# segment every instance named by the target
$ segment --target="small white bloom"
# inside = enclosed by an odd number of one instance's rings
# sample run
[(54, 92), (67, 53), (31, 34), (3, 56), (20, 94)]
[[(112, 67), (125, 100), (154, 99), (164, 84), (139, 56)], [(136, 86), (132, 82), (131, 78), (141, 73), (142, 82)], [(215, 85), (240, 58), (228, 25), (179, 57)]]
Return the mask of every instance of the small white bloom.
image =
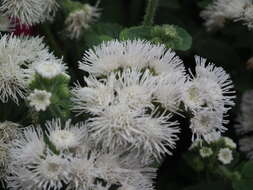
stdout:
[(223, 138), (226, 146), (232, 149), (235, 149), (237, 146), (235, 142), (230, 138), (226, 137)]
[(77, 148), (82, 145), (83, 147), (84, 145), (84, 141), (87, 141), (87, 131), (86, 126), (85, 126), (81, 123), (79, 123), (75, 125), (71, 124), (71, 120), (66, 121), (63, 127), (59, 118), (55, 120), (49, 121), (46, 122), (46, 126), (49, 132), (49, 140), (54, 144), (56, 148), (60, 150)]
[(230, 164), (233, 159), (232, 151), (228, 148), (223, 148), (219, 150), (218, 156), (218, 160), (222, 162), (224, 164)]
[(202, 147), (199, 151), (201, 157), (204, 158), (211, 156), (213, 153), (212, 149), (207, 147)]
[(71, 39), (78, 39), (81, 35), (82, 31), (89, 28), (91, 24), (97, 20), (100, 15), (99, 10), (97, 7), (89, 5), (90, 4), (84, 4), (83, 7), (79, 8), (80, 9), (75, 10), (69, 14), (65, 21), (65, 23), (67, 26), (66, 30), (67, 30)]
[(227, 129), (223, 126), (223, 117), (222, 113), (217, 113), (208, 109), (202, 109), (195, 113), (193, 118), (189, 121), (191, 121), (190, 128), (191, 129), (193, 134), (192, 137), (192, 141), (200, 139), (204, 139), (211, 140), (209, 139), (208, 138), (208, 134), (212, 133), (223, 132)]
[(51, 79), (55, 77), (60, 74), (64, 73), (65, 69), (65, 66), (58, 61), (45, 61), (37, 63), (36, 64), (34, 67), (36, 72), (41, 76), (48, 79)]
[(51, 93), (44, 90), (41, 90), (35, 89), (28, 97), (29, 102), (30, 106), (34, 107), (36, 111), (45, 111), (46, 109), (51, 103), (50, 99), (52, 95)]

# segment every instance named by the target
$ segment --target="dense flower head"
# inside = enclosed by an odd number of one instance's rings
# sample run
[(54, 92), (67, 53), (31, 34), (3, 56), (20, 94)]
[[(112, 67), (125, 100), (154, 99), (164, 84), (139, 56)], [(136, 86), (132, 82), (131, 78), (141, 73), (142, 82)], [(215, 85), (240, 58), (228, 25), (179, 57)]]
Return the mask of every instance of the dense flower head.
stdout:
[[(9, 146), (8, 157), (8, 175), (6, 179), (7, 184), (10, 189), (26, 189), (31, 190), (35, 189), (46, 190), (49, 188), (60, 190), (64, 185), (69, 189), (89, 189), (94, 188), (97, 184), (95, 179), (101, 179), (107, 183), (108, 188), (112, 185), (124, 185), (126, 177), (129, 177), (128, 183), (136, 187), (140, 183), (152, 189), (152, 179), (156, 170), (141, 163), (138, 159), (128, 157), (122, 152), (104, 152), (95, 150), (88, 136), (87, 128), (84, 123), (71, 124), (71, 121), (63, 122), (59, 119), (55, 119), (45, 124), (46, 133), (44, 133), (38, 128), (29, 127), (24, 129), (18, 138), (13, 141)], [(48, 140), (45, 140), (45, 134)]]
[(249, 29), (252, 29), (253, 6), (251, 0), (215, 0), (212, 4), (208, 5), (206, 9), (201, 12), (201, 17), (206, 20), (205, 24), (208, 30), (212, 30), (214, 29), (223, 27), (227, 19), (228, 20), (239, 21), (241, 20), (244, 24), (248, 26)]
[(29, 83), (33, 77), (35, 72), (33, 67), (39, 62), (46, 62), (50, 60), (57, 60), (49, 51), (42, 41), (44, 39), (37, 37), (21, 37), (19, 38), (12, 35), (3, 35), (0, 40), (0, 83), (0, 100), (4, 103), (11, 99), (18, 104), (18, 98), (24, 98), (28, 87)]
[(52, 95), (51, 93), (44, 90), (40, 90), (36, 89), (26, 98), (29, 100), (29, 105), (35, 108), (36, 111), (45, 111), (46, 109), (51, 103), (50, 99)]
[(0, 10), (5, 13), (5, 15), (9, 16), (13, 18), (18, 18), (22, 25), (23, 24), (32, 25), (40, 23), (48, 19), (51, 19), (54, 14), (55, 11), (58, 6), (56, 0), (7, 0), (3, 0), (1, 6), (0, 5)]
[(170, 50), (166, 50), (165, 46), (161, 45), (155, 45), (143, 40), (129, 40), (122, 42), (115, 40), (110, 41), (102, 43), (101, 45), (97, 46), (92, 49), (90, 49), (84, 53), (83, 61), (79, 63), (79, 68), (84, 71), (88, 72), (96, 76), (106, 75), (111, 72), (127, 68), (136, 68), (140, 70), (148, 68), (153, 72), (157, 74), (176, 71), (184, 71), (184, 67), (182, 65), (182, 61), (176, 56), (174, 52)]
[[(156, 90), (156, 87), (158, 82), (156, 77), (153, 77), (149, 71), (141, 72), (137, 70), (125, 69), (125, 70), (110, 74), (108, 78), (99, 80), (92, 76), (85, 79), (88, 86), (86, 87), (77, 86), (72, 92), (74, 98), (72, 100), (74, 104), (73, 108), (76, 112), (81, 113), (86, 112), (91, 113), (94, 117), (89, 118), (87, 125), (91, 133), (97, 144), (103, 143), (104, 147), (114, 150), (121, 146), (127, 148), (140, 150), (141, 153), (143, 149), (148, 155), (152, 155), (157, 158), (160, 158), (160, 154), (169, 153), (169, 152), (165, 146), (167, 145), (173, 149), (177, 138), (178, 129), (173, 127), (177, 122), (170, 121), (171, 115), (160, 113), (158, 111), (153, 103), (154, 97), (153, 95)], [(149, 109), (150, 113), (146, 113)]]

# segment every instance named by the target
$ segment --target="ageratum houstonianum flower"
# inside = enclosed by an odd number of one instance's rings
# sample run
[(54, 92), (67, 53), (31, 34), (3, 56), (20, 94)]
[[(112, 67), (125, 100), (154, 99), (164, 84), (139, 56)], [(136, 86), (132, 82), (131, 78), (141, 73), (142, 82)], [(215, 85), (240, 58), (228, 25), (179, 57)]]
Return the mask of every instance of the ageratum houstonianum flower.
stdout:
[(36, 89), (26, 98), (29, 100), (29, 105), (35, 108), (36, 111), (45, 111), (46, 109), (51, 103), (50, 99), (52, 95), (51, 93), (44, 90), (40, 90)]
[(216, 67), (214, 64), (210, 63), (207, 64), (205, 59), (195, 55), (196, 65), (195, 72), (196, 70), (196, 76), (193, 76), (186, 82), (184, 91), (183, 92), (183, 100), (186, 108), (188, 108), (193, 111), (200, 109), (204, 107), (207, 107), (214, 110), (225, 113), (234, 105), (235, 92), (233, 89), (232, 79), (231, 81), (229, 74), (226, 73), (222, 67)]
[(50, 53), (47, 47), (42, 43), (42, 38), (36, 37), (20, 37), (20, 38), (10, 35), (3, 35), (0, 40), (0, 101), (6, 103), (10, 98), (17, 104), (20, 98), (25, 98), (25, 94), (26, 94), (29, 83), (33, 78), (35, 73), (35, 69), (37, 65), (41, 65), (50, 62), (56, 62), (60, 64), (60, 60), (57, 59), (54, 55)]
[(253, 16), (253, 8), (252, 1), (250, 0), (215, 0), (214, 2), (207, 6), (207, 8), (201, 12), (201, 17), (206, 20), (205, 24), (208, 30), (212, 30), (214, 29), (223, 27), (227, 19), (228, 20), (232, 20), (235, 22), (240, 21), (240, 20), (252, 30), (253, 24), (252, 20)]
[[(95, 179), (101, 179), (107, 183), (108, 188), (112, 185), (124, 185), (126, 177), (130, 178), (126, 181), (137, 188), (139, 183), (146, 187), (152, 187), (152, 183), (151, 179), (154, 177), (155, 169), (146, 166), (142, 164), (134, 157), (127, 157), (122, 153), (113, 152), (109, 153), (96, 151), (89, 140), (85, 125), (81, 123), (73, 125), (68, 121), (64, 124), (58, 119), (47, 122), (46, 127), (47, 134), (43, 134), (39, 128), (35, 129), (31, 127), (24, 129), (22, 134), (10, 144), (8, 158), (8, 169), (7, 184), (10, 189), (43, 190), (51, 189), (60, 190), (65, 184), (68, 189), (91, 189), (96, 187)], [(50, 146), (43, 135), (46, 135), (52, 144)], [(60, 152), (56, 152), (52, 148), (53, 144)], [(138, 179), (135, 183), (134, 179)]]
[[(106, 42), (89, 50), (84, 53), (83, 61), (79, 65), (80, 69), (90, 73), (93, 77), (102, 76), (106, 76), (113, 72), (129, 69), (142, 71), (149, 70), (151, 74), (156, 81), (154, 85), (155, 91), (153, 90), (154, 101), (160, 103), (162, 107), (172, 112), (176, 112), (181, 101), (182, 100), (181, 95), (184, 87), (184, 83), (186, 79), (185, 74), (185, 69), (181, 61), (173, 51), (167, 49), (162, 45), (155, 45), (143, 40), (137, 40), (121, 42), (114, 40), (115, 41)], [(146, 93), (142, 93), (144, 97)]]
[(232, 162), (233, 158), (232, 150), (231, 150), (228, 148), (223, 148), (219, 150), (218, 156), (218, 160), (223, 164), (230, 164)]
[(182, 61), (175, 55), (175, 52), (168, 50), (162, 45), (155, 45), (143, 40), (129, 40), (122, 42), (115, 40), (110, 41), (102, 43), (102, 44), (86, 51), (84, 54), (83, 60), (79, 63), (79, 68), (96, 76), (101, 76), (106, 75), (111, 72), (127, 68), (136, 68), (140, 70), (149, 68), (154, 74), (159, 74), (169, 72), (171, 72), (175, 70), (179, 71), (183, 71)]
[(84, 4), (83, 6), (78, 8), (78, 9), (73, 10), (68, 16), (65, 21), (65, 23), (67, 26), (66, 31), (67, 29), (68, 36), (72, 39), (78, 39), (81, 35), (83, 31), (91, 27), (90, 26), (90, 25), (97, 20), (100, 15), (99, 9), (95, 6), (92, 6), (88, 4)]
[(40, 23), (48, 19), (52, 19), (58, 6), (56, 0), (3, 0), (1, 4), (0, 9), (6, 16), (9, 16), (13, 18), (18, 18), (21, 23), (23, 24), (32, 25)]
[[(87, 124), (92, 136), (95, 140), (97, 144), (103, 143), (104, 147), (114, 150), (121, 146), (128, 148), (136, 149), (140, 151), (144, 150), (147, 154), (152, 155), (158, 159), (163, 153), (171, 153), (167, 150), (166, 145), (173, 148), (175, 144), (179, 130), (175, 127), (177, 123), (170, 120), (171, 116), (170, 114), (159, 113), (152, 103), (153, 99), (153, 93), (155, 92), (157, 84), (157, 78), (152, 76), (148, 70), (144, 72), (128, 69), (126, 69), (121, 72), (111, 73), (108, 78), (99, 80), (94, 77), (86, 78), (87, 87), (83, 88), (81, 86), (77, 86), (72, 92), (74, 105), (73, 109), (79, 113), (88, 112), (95, 116), (91, 118)], [(146, 110), (150, 110), (149, 114), (145, 113)]]

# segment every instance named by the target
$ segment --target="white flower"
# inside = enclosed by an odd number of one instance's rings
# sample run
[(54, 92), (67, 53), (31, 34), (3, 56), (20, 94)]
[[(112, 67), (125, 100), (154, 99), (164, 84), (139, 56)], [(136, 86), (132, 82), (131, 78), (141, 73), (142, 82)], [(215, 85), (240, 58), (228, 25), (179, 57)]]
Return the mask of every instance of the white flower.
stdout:
[(193, 134), (192, 137), (192, 141), (194, 141), (200, 139), (206, 139), (210, 141), (209, 137), (211, 137), (207, 134), (214, 133), (224, 132), (226, 129), (223, 125), (223, 117), (222, 113), (217, 113), (208, 109), (202, 109), (195, 113), (193, 118), (191, 118), (190, 123), (191, 121), (190, 128), (191, 129)]
[(75, 10), (69, 14), (65, 21), (65, 23), (67, 26), (66, 30), (68, 32), (71, 39), (78, 39), (81, 35), (83, 31), (84, 30), (89, 28), (91, 24), (97, 20), (100, 15), (99, 10), (97, 7), (89, 5), (90, 4), (85, 4), (80, 8)]
[(51, 79), (55, 77), (60, 74), (61, 74), (65, 72), (65, 67), (61, 62), (60, 60), (54, 60), (52, 61), (44, 61), (36, 63), (34, 67), (35, 71), (41, 76), (48, 79)]
[(25, 98), (26, 92), (30, 81), (34, 75), (33, 65), (35, 62), (56, 59), (53, 55), (49, 53), (48, 49), (42, 42), (42, 38), (30, 38), (24, 37), (20, 38), (10, 35), (4, 35), (0, 40), (0, 100), (4, 103), (11, 99), (16, 103), (18, 103), (18, 98)]
[(235, 149), (237, 146), (235, 142), (230, 138), (226, 137), (223, 138), (226, 146), (232, 149)]
[(196, 76), (189, 80), (185, 85), (185, 89), (182, 96), (185, 106), (193, 111), (200, 109), (204, 107), (208, 107), (217, 111), (225, 113), (234, 105), (233, 99), (235, 98), (232, 82), (229, 75), (220, 67), (215, 67), (213, 63), (206, 64), (206, 59), (202, 58), (198, 56), (195, 56), (196, 64)]
[(99, 178), (105, 179), (109, 184), (123, 184), (127, 182), (132, 183), (136, 180), (140, 182), (140, 183), (146, 181), (151, 187), (152, 185), (152, 179), (155, 178), (156, 174), (156, 169), (149, 166), (152, 163), (143, 164), (136, 155), (130, 153), (128, 156), (124, 155), (124, 151), (123, 153), (118, 152), (116, 153), (100, 153), (96, 160), (95, 165), (100, 171), (99, 176)]
[(180, 71), (174, 70), (174, 71), (162, 74), (157, 77), (156, 80), (157, 85), (154, 91), (154, 97), (155, 101), (161, 103), (162, 107), (170, 111), (175, 112), (177, 113), (180, 104), (182, 100), (182, 93), (185, 89), (185, 78), (184, 73)]
[(213, 153), (212, 149), (207, 147), (202, 147), (199, 151), (201, 157), (204, 158), (211, 156)]
[(27, 98), (29, 101), (30, 106), (34, 107), (36, 111), (45, 111), (46, 109), (51, 103), (50, 99), (52, 95), (51, 93), (44, 90), (41, 90), (35, 89)]
[(3, 0), (1, 7), (0, 5), (0, 10), (6, 14), (6, 15), (11, 17), (14, 18), (18, 18), (22, 24), (32, 25), (40, 23), (47, 19), (51, 18), (51, 14), (52, 14), (52, 16), (54, 11), (57, 6), (56, 0), (7, 0)]
[(96, 114), (101, 112), (106, 108), (114, 103), (115, 96), (114, 93), (114, 78), (110, 77), (107, 79), (102, 80), (98, 80), (94, 77), (91, 75), (87, 78), (85, 78), (85, 82), (87, 83), (88, 87), (82, 87), (78, 84), (72, 91), (72, 102), (74, 103), (73, 108), (74, 111), (79, 113), (80, 114), (86, 112), (93, 114)]
[(107, 75), (111, 72), (127, 68), (138, 69), (136, 70), (146, 69), (150, 69), (153, 74), (159, 74), (168, 72), (172, 73), (174, 71), (184, 71), (184, 67), (182, 65), (182, 61), (176, 56), (174, 52), (170, 50), (166, 50), (165, 46), (161, 45), (154, 45), (149, 42), (141, 40), (129, 40), (122, 42), (115, 40), (113, 40), (108, 42), (104, 42), (100, 45), (88, 50), (84, 54), (83, 61), (79, 65), (80, 69), (93, 74), (96, 76), (101, 76)]
[(241, 102), (240, 109), (241, 113), (239, 113), (239, 115), (237, 119), (239, 123), (240, 124), (235, 125), (236, 131), (239, 134), (244, 134), (253, 131), (253, 117), (252, 119), (253, 111), (253, 90), (252, 90), (245, 92), (242, 97)]
[(49, 132), (48, 137), (49, 135), (49, 140), (54, 144), (56, 148), (60, 150), (69, 149), (74, 149), (79, 147), (80, 146), (84, 146), (84, 141), (87, 141), (87, 131), (86, 126), (81, 123), (79, 123), (75, 125), (71, 124), (71, 120), (66, 121), (64, 125), (62, 125), (60, 119), (55, 119), (57, 120), (48, 121), (46, 122), (46, 126)]
[(49, 188), (60, 189), (63, 185), (63, 183), (67, 183), (68, 171), (66, 166), (68, 166), (68, 161), (61, 156), (63, 155), (56, 155), (49, 150), (47, 146), (44, 142), (44, 138), (42, 133), (40, 130), (36, 130), (30, 127), (24, 130), (22, 135), (18, 138), (12, 141), (9, 150), (9, 156), (8, 165), (10, 176), (7, 177), (7, 182), (8, 186), (12, 189), (29, 189), (27, 190), (40, 189), (45, 190)]
[[(70, 178), (72, 178), (70, 186), (71, 187), (75, 189), (90, 189), (94, 184), (96, 177), (100, 176), (100, 174), (102, 170), (99, 168), (95, 167), (95, 160), (97, 159), (96, 155), (90, 154), (90, 156), (87, 155), (81, 158), (71, 158), (71, 161), (69, 166), (70, 170)], [(105, 164), (107, 161), (108, 160), (104, 160)]]
[(97, 80), (94, 76), (90, 75), (90, 77), (84, 79), (88, 86), (83, 88), (78, 85), (72, 91), (73, 96), (72, 100), (74, 103), (73, 109), (77, 112), (81, 113), (86, 112), (93, 114), (98, 114), (102, 112), (106, 109), (113, 105), (120, 103), (126, 104), (132, 109), (141, 109), (149, 107), (153, 107), (152, 102), (153, 97), (152, 96), (156, 88), (156, 79), (147, 71), (143, 73), (142, 72), (128, 69), (124, 70), (125, 71), (110, 74), (107, 79)]
[(128, 105), (124, 104), (117, 104), (109, 107), (102, 113), (93, 118), (90, 118), (88, 124), (87, 124), (92, 136), (98, 145), (98, 143), (102, 142), (104, 147), (109, 149), (113, 151), (122, 146), (123, 147), (133, 149), (133, 148), (143, 152), (148, 155), (153, 155), (157, 160), (162, 154), (171, 152), (166, 148), (166, 145), (172, 148), (176, 147), (175, 146), (175, 141), (178, 139), (176, 134), (180, 131), (176, 128), (171, 127), (177, 123), (169, 121), (171, 115), (163, 116), (165, 115), (158, 116), (153, 113), (151, 115), (145, 114), (141, 111), (129, 109)]
[(232, 20), (235, 22), (241, 20), (247, 25), (250, 27), (248, 28), (252, 27), (252, 22), (250, 19), (253, 15), (251, 10), (253, 8), (251, 0), (215, 0), (213, 3), (208, 6), (205, 10), (201, 12), (201, 17), (206, 20), (205, 24), (208, 30), (213, 30), (211, 29), (219, 28), (224, 26), (226, 20)]
[(232, 151), (228, 148), (223, 148), (219, 150), (218, 156), (218, 160), (222, 162), (224, 164), (230, 164), (233, 159)]

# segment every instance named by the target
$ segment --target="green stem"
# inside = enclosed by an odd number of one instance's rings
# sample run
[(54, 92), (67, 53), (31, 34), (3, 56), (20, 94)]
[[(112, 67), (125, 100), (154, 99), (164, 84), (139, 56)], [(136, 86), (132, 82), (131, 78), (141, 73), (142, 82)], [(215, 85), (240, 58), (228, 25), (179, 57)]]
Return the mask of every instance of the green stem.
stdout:
[(149, 26), (153, 24), (156, 11), (156, 10), (158, 6), (158, 0), (148, 0), (148, 4), (146, 10), (146, 12), (144, 18), (143, 25), (145, 26)]

